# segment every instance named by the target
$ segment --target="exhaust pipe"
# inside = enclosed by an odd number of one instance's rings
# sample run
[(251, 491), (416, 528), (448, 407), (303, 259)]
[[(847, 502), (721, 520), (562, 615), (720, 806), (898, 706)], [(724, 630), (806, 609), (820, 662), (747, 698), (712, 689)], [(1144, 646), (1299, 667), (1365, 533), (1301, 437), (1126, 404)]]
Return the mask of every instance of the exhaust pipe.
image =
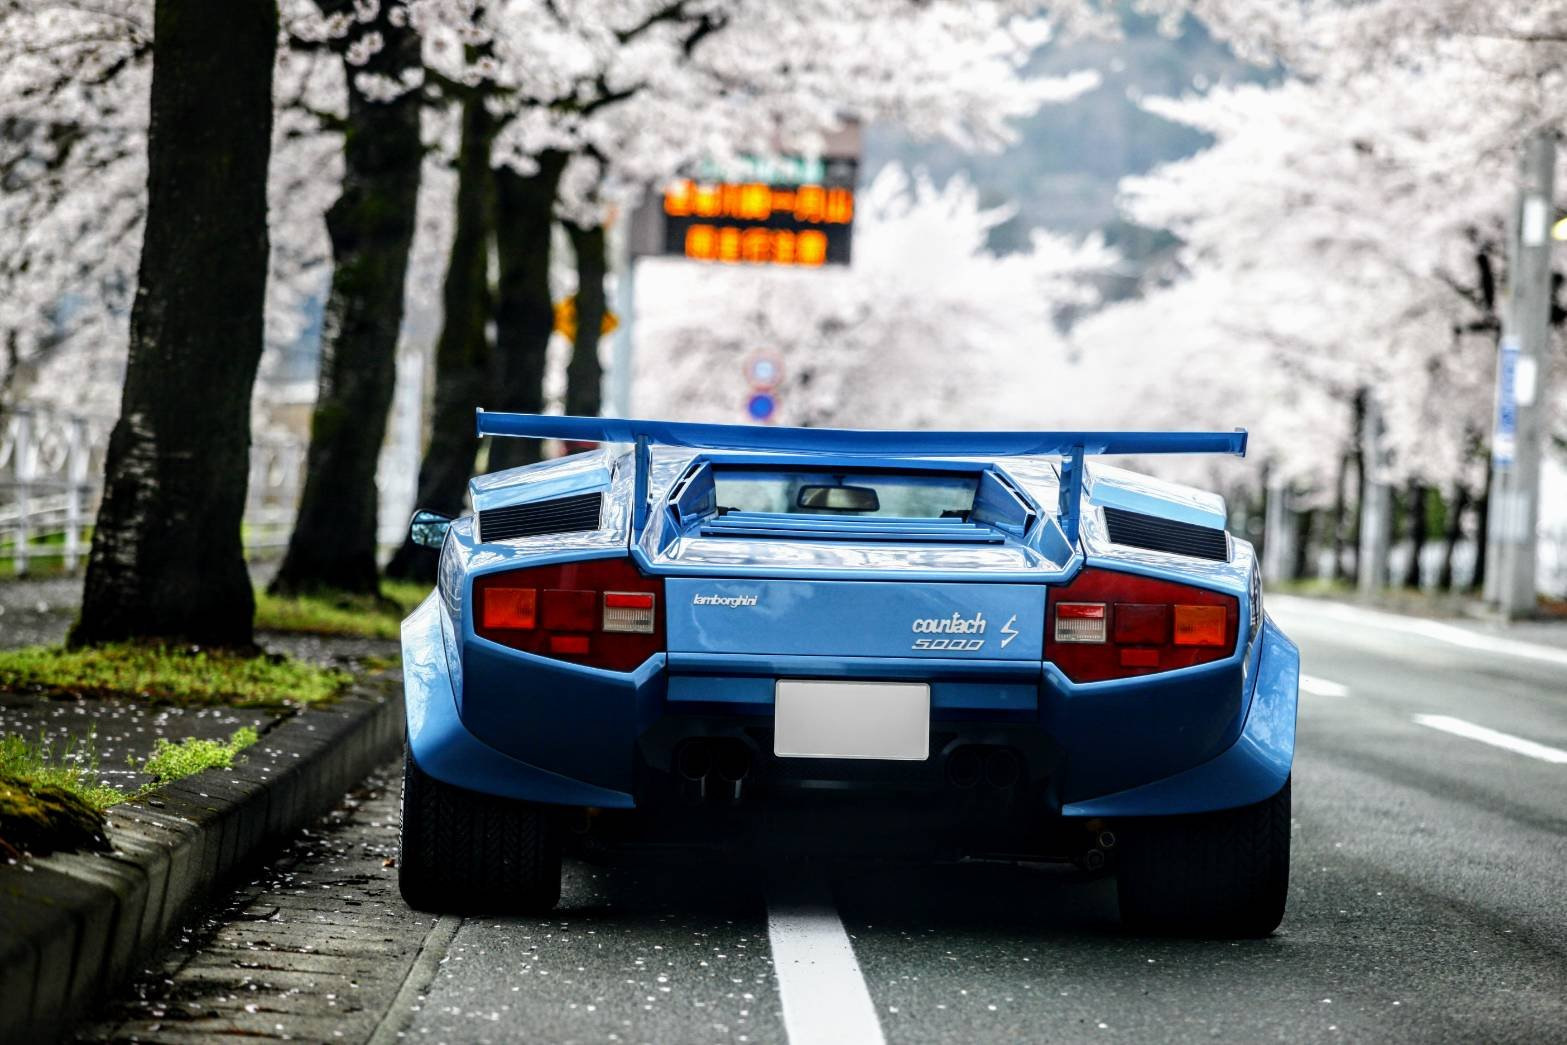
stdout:
[(677, 775), (686, 783), (682, 790), (687, 796), (697, 800), (704, 798), (707, 793), (707, 780), (713, 766), (712, 754), (706, 741), (698, 739), (684, 742), (675, 752), (674, 767)]
[(988, 785), (998, 789), (1009, 789), (1017, 783), (1020, 775), (1019, 761), (1017, 755), (1010, 748), (998, 747), (988, 752), (985, 761), (985, 775)]
[(736, 803), (740, 800), (744, 782), (751, 770), (751, 755), (745, 745), (737, 741), (731, 741), (719, 745), (713, 764), (720, 783), (719, 794), (722, 799), (731, 803)]
[(954, 786), (961, 789), (968, 789), (977, 785), (984, 770), (978, 752), (970, 745), (958, 748), (949, 755), (946, 764), (946, 771), (949, 782)]

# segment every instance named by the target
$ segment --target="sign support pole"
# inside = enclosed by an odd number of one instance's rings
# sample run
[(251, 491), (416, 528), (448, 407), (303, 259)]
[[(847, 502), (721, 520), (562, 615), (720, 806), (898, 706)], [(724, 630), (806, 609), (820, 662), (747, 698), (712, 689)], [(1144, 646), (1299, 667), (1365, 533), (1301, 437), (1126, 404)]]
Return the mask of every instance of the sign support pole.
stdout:
[(1539, 131), (1529, 139), (1521, 166), (1519, 199), (1510, 244), (1509, 282), (1498, 358), (1496, 410), (1492, 439), (1494, 473), (1489, 537), (1495, 601), (1502, 615), (1509, 620), (1531, 616), (1536, 610), (1537, 527), (1545, 419), (1546, 386), (1550, 349), (1552, 218), (1554, 211), (1555, 140), (1551, 132)]
[(609, 415), (623, 418), (632, 416), (632, 370), (634, 363), (635, 283), (637, 257), (628, 234), (625, 239), (622, 268), (616, 283), (616, 304), (619, 317), (619, 326), (613, 343), (609, 380)]

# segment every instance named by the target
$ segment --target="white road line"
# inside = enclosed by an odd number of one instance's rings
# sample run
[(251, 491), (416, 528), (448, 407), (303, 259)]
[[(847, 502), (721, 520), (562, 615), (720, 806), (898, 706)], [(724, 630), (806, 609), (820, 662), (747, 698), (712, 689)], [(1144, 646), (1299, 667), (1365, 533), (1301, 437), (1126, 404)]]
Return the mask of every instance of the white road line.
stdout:
[(796, 879), (771, 885), (768, 891), (768, 930), (786, 1034), (791, 1045), (883, 1045), (885, 1039), (851, 943), (824, 883)]
[(1318, 696), (1342, 698), (1348, 696), (1350, 692), (1348, 687), (1339, 683), (1309, 675), (1301, 674), (1299, 678), (1299, 687), (1302, 691)]
[(1436, 621), (1409, 617), (1320, 600), (1286, 596), (1269, 596), (1269, 603), (1286, 610), (1318, 615), (1420, 636), (1474, 650), (1567, 666), (1567, 650), (1499, 637)]
[(1497, 731), (1449, 716), (1420, 714), (1413, 717), (1418, 724), (1555, 764), (1567, 764), (1567, 751)]

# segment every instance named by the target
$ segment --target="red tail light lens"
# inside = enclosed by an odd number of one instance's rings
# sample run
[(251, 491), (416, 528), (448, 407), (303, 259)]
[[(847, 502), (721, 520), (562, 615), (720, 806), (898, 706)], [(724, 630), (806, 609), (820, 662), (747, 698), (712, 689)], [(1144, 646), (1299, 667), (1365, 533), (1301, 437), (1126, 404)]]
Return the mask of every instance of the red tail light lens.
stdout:
[(662, 580), (643, 576), (627, 558), (561, 564), (480, 576), (474, 579), (475, 631), (483, 638), (526, 652), (617, 671), (630, 671), (664, 648), (663, 629), (657, 606), (663, 590)]
[(502, 586), (497, 585), (488, 589), (483, 604), (481, 619), (483, 628), (496, 630), (531, 629), (536, 626), (537, 589)]
[(1238, 600), (1232, 596), (1174, 582), (1100, 569), (1084, 569), (1070, 584), (1050, 591), (1046, 657), (1075, 683), (1145, 675), (1224, 659), (1234, 651), (1237, 636)]

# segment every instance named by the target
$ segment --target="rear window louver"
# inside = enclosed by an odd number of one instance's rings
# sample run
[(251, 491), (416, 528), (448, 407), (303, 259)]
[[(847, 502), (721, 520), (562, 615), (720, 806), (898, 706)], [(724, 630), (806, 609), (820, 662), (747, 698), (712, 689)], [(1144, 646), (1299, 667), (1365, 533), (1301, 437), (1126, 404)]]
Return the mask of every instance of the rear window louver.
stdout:
[(701, 525), (699, 532), (702, 536), (782, 540), (825, 540), (859, 543), (930, 543), (934, 544), (1003, 543), (1005, 538), (1003, 534), (989, 526), (972, 523), (958, 518), (932, 518), (829, 516), (807, 513), (771, 513), (732, 511), (708, 520)]
[(584, 494), (481, 511), (478, 515), (479, 537), (482, 542), (490, 543), (542, 535), (597, 530), (600, 525), (602, 492)]
[(1106, 506), (1104, 510), (1110, 541), (1117, 544), (1218, 561), (1227, 561), (1229, 557), (1228, 537), (1225, 530), (1182, 522)]

